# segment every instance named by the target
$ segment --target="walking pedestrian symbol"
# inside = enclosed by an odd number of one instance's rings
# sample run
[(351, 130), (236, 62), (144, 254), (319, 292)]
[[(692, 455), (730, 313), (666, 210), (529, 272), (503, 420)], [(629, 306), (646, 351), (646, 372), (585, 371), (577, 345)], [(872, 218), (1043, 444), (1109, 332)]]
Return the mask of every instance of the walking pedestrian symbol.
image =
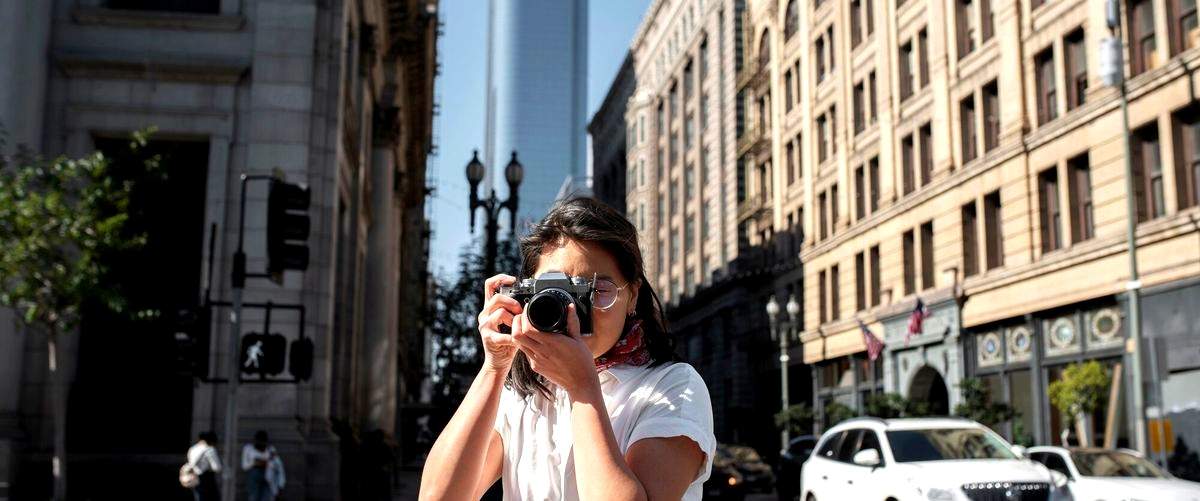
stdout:
[(260, 358), (263, 354), (263, 345), (262, 341), (257, 341), (246, 350), (246, 361), (242, 367), (258, 369), (260, 368)]
[(242, 373), (264, 375), (278, 375), (284, 371), (286, 361), (287, 341), (281, 334), (270, 334), (250, 333), (243, 336), (241, 346), (240, 365)]

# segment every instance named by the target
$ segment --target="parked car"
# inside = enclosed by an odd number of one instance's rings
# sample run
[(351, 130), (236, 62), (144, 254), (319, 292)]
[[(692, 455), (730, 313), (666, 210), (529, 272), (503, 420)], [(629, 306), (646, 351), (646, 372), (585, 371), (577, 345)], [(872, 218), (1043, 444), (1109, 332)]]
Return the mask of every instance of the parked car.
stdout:
[(1027, 453), (1031, 459), (1067, 476), (1075, 501), (1089, 501), (1121, 499), (1167, 501), (1200, 501), (1200, 483), (1175, 478), (1134, 451), (1093, 448), (1039, 446), (1030, 448)]
[(751, 447), (736, 445), (719, 444), (714, 464), (718, 461), (729, 461), (733, 466), (743, 477), (744, 490), (749, 493), (769, 493), (774, 489), (775, 477), (771, 467), (764, 462), (759, 454)]
[(1071, 499), (1065, 477), (1023, 457), (1001, 437), (986, 427), (970, 420), (950, 418), (888, 419), (856, 418), (838, 424), (823, 434), (812, 457), (804, 465), (802, 471), (803, 499), (807, 501), (828, 500), (966, 501), (989, 500), (1020, 501), (1066, 501)]
[(723, 457), (719, 453), (714, 458), (710, 476), (703, 486), (704, 494), (704, 499), (724, 501), (742, 501), (746, 495), (746, 486), (742, 475), (733, 464), (732, 458), (727, 456)]
[(801, 490), (800, 475), (803, 464), (808, 460), (816, 446), (819, 437), (812, 435), (805, 435), (790, 439), (788, 447), (781, 454), (780, 463), (776, 477), (776, 488), (779, 501), (793, 501), (799, 498)]

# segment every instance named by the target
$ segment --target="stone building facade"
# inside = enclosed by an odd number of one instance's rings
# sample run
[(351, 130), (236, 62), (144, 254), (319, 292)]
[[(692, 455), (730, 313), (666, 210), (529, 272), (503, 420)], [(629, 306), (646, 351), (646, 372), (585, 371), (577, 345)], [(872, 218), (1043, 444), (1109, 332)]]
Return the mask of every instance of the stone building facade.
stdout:
[(627, 163), (627, 145), (633, 143), (632, 130), (626, 127), (625, 116), (626, 107), (636, 85), (633, 70), (631, 56), (627, 55), (613, 80), (604, 99), (588, 125), (591, 155), (591, 169), (589, 174), (592, 195), (623, 213), (626, 211), (625, 193), (630, 179), (636, 180), (637, 172), (628, 170)]
[[(130, 289), (159, 300), (158, 307), (201, 311), (206, 290), (213, 301), (229, 299), (231, 258), (237, 244), (239, 174), (281, 171), (288, 181), (307, 184), (312, 194), (309, 269), (286, 272), (280, 286), (261, 279), (247, 281), (246, 302), (300, 304), (305, 309), (304, 332), (316, 344), (313, 379), (297, 384), (246, 384), (239, 391), (239, 443), (247, 443), (256, 429), (268, 430), (286, 465), (289, 482), (283, 496), (300, 499), (354, 499), (361, 469), (352, 468), (359, 440), (373, 429), (396, 435), (397, 409), (420, 385), (428, 229), (424, 214), (426, 158), (432, 148), (433, 82), (436, 71), (437, 2), (432, 0), (192, 0), (56, 0), (5, 2), (0, 21), (25, 35), (0, 39), (0, 53), (22, 62), (34, 85), (0, 78), (2, 120), (24, 143), (45, 154), (81, 156), (95, 150), (113, 151), (130, 132), (154, 126), (151, 150), (162, 153), (169, 180), (161, 199), (147, 202), (145, 220), (152, 252), (126, 271)], [(126, 497), (132, 487), (144, 496), (168, 499), (180, 492), (175, 477), (185, 451), (200, 430), (224, 430), (225, 385), (181, 373), (172, 363), (174, 325), (133, 326), (96, 313), (69, 340), (65, 365), (71, 376), (66, 433), (71, 497)], [(0, 352), (6, 360), (0, 380), (0, 482), (8, 482), (0, 498), (47, 498), (52, 429), (46, 410), (46, 342), (36, 332), (17, 332), (6, 318), (0, 321)], [(248, 269), (264, 269), (266, 185), (249, 185), (245, 210)], [(211, 310), (208, 375), (223, 378), (229, 369), (227, 308)], [(292, 340), (299, 336), (300, 318), (291, 311), (273, 311), (271, 329)], [(264, 311), (250, 307), (243, 316), (244, 332), (261, 331)]]
[[(861, 402), (863, 392), (880, 388), (954, 407), (957, 382), (966, 377), (984, 377), (995, 395), (1021, 410), (1023, 431), (1036, 443), (1056, 441), (1063, 421), (1049, 405), (1045, 388), (1068, 362), (1087, 360), (1129, 365), (1124, 348), (1127, 286), (1142, 287), (1143, 297), (1143, 333), (1174, 346), (1166, 363), (1163, 402), (1147, 401), (1169, 414), (1195, 412), (1195, 397), (1172, 391), (1199, 377), (1197, 357), (1185, 356), (1200, 340), (1194, 317), (1200, 262), (1197, 245), (1200, 192), (1195, 160), (1200, 157), (1192, 65), (1200, 56), (1193, 12), (1165, 0), (1123, 1), (1122, 20), (1126, 41), (1133, 193), (1126, 189), (1124, 133), (1118, 90), (1105, 86), (1098, 75), (1100, 39), (1109, 36), (1103, 2), (860, 0), (750, 0), (751, 47), (759, 62), (746, 77), (752, 123), (740, 141), (753, 163), (749, 192), (774, 190), (771, 223), (780, 228), (791, 192), (802, 201), (804, 283), (803, 359), (814, 366), (818, 410), (826, 401)], [(1140, 281), (1131, 285), (1126, 248), (1127, 199), (1135, 201)], [(923, 333), (906, 340), (907, 318), (919, 297), (933, 314)], [(858, 320), (887, 342), (884, 358), (871, 369)], [(1116, 423), (1120, 443), (1130, 443), (1132, 410), (1125, 404)], [(769, 149), (769, 164), (755, 148)], [(1003, 432), (1016, 435), (1011, 422)]]

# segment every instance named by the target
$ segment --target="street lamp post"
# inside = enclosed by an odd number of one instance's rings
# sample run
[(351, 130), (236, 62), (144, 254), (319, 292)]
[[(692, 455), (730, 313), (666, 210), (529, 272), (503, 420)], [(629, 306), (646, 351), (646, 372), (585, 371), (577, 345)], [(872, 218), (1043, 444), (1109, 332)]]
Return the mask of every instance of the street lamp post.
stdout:
[[(781, 379), (781, 411), (786, 413), (789, 407), (788, 366), (790, 358), (788, 353), (790, 342), (795, 335), (796, 325), (800, 311), (800, 307), (793, 295), (789, 295), (788, 301), (786, 305), (787, 320), (778, 320), (780, 307), (773, 293), (766, 305), (766, 310), (770, 325), (770, 333), (772, 340), (777, 340), (779, 344), (780, 355), (779, 355)], [(787, 451), (790, 439), (789, 434), (789, 423), (785, 422), (781, 430), (781, 454)], [(784, 332), (779, 332), (781, 327)]]
[(478, 158), (478, 150), (474, 150), (472, 160), (466, 165), (466, 175), (470, 185), (469, 201), (470, 205), (470, 226), (473, 234), (475, 225), (475, 213), (478, 208), (483, 208), (487, 219), (485, 225), (487, 235), (485, 245), (486, 258), (484, 277), (490, 277), (496, 273), (495, 269), (497, 249), (498, 220), (501, 210), (508, 209), (510, 216), (510, 230), (515, 232), (518, 203), (518, 188), (523, 178), (523, 167), (517, 159), (517, 153), (513, 150), (511, 159), (505, 169), (505, 178), (510, 190), (507, 200), (500, 201), (495, 195), (494, 190), (489, 188), (487, 197), (481, 199), (477, 193), (477, 186), (484, 179), (485, 167)]

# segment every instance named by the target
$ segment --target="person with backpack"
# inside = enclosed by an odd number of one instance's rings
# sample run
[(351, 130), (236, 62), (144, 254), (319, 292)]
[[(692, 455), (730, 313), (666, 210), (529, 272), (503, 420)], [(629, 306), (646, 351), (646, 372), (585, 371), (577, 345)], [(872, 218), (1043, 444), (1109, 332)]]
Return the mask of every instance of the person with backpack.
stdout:
[(246, 473), (246, 486), (249, 501), (271, 501), (275, 500), (284, 486), (285, 480), (283, 464), (276, 449), (270, 444), (268, 433), (264, 430), (260, 430), (255, 433), (253, 442), (243, 446), (241, 467)]
[(221, 472), (221, 464), (215, 445), (217, 441), (217, 435), (210, 431), (200, 432), (197, 442), (187, 451), (187, 462), (180, 468), (180, 483), (184, 487), (192, 490), (195, 501), (220, 501), (220, 492), (217, 474)]

